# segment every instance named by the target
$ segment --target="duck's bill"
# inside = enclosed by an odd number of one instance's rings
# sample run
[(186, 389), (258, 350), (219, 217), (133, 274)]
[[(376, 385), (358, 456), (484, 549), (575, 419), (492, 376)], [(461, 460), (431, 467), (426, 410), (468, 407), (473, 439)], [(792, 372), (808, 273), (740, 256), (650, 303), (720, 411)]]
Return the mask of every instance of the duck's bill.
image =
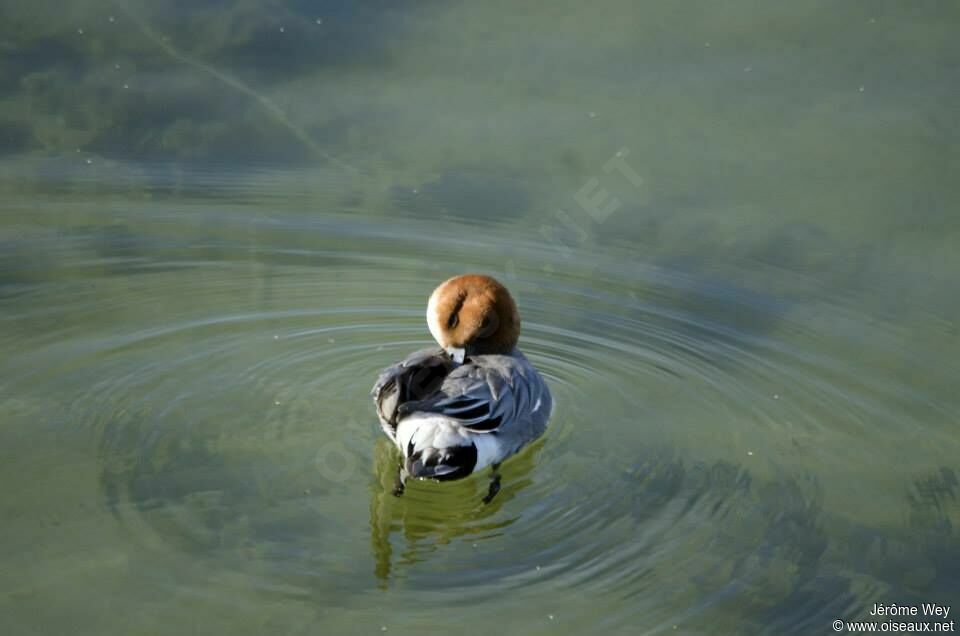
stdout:
[(448, 347), (446, 349), (447, 353), (451, 356), (456, 363), (461, 364), (463, 363), (466, 353), (464, 348)]

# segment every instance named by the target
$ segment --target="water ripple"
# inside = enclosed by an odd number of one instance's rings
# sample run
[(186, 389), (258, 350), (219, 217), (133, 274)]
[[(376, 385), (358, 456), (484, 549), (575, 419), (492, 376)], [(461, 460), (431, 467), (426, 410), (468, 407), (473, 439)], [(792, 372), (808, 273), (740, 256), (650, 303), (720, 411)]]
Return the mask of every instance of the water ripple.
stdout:
[[(491, 238), (435, 235), (429, 242), (408, 221), (402, 233), (389, 220), (373, 226), (335, 218), (305, 224), (277, 218), (256, 225), (256, 243), (222, 239), (202, 247), (159, 242), (127, 255), (128, 236), (108, 260), (88, 252), (97, 241), (79, 240), (47, 263), (56, 280), (8, 300), (4, 320), (23, 347), (5, 363), (21, 369), (20, 381), (71, 387), (62, 422), (89, 435), (97, 446), (102, 500), (133, 541), (147, 550), (241, 573), (266, 594), (347, 598), (371, 587), (429, 590), (439, 598), (500, 599), (539, 590), (566, 590), (629, 602), (619, 610), (670, 627), (765, 595), (755, 614), (781, 609), (784, 625), (811, 624), (838, 610), (818, 589), (819, 563), (828, 558), (827, 524), (855, 536), (871, 532), (834, 502), (852, 500), (843, 485), (886, 448), (901, 444), (902, 422), (916, 407), (948, 412), (942, 399), (892, 377), (884, 367), (917, 364), (895, 325), (865, 316), (840, 299), (820, 298), (816, 312), (717, 276), (609, 258), (566, 266), (534, 242), (503, 276), (517, 294), (524, 317), (523, 348), (551, 384), (558, 405), (546, 437), (503, 466), (503, 489), (491, 505), (482, 505), (486, 474), (452, 484), (410, 483), (402, 499), (391, 495), (398, 457), (378, 430), (367, 391), (380, 369), (428, 342), (422, 307), (434, 281), (464, 268), (464, 254), (473, 254), (471, 269), (492, 268), (484, 252)], [(863, 572), (838, 579), (844, 612), (856, 611), (882, 586)], [(852, 356), (848, 335), (819, 328), (828, 318), (869, 330), (874, 362)], [(912, 519), (955, 520), (950, 496), (911, 496)], [(387, 239), (421, 251), (419, 259), (381, 250)], [(295, 233), (323, 233), (319, 249), (290, 237)], [(914, 422), (931, 435), (931, 447), (947, 434), (931, 422)], [(63, 322), (45, 307), (51, 295), (72, 319)], [(923, 461), (907, 462), (899, 474), (925, 475)], [(930, 481), (951, 493), (947, 467)], [(668, 598), (690, 599), (680, 611)]]

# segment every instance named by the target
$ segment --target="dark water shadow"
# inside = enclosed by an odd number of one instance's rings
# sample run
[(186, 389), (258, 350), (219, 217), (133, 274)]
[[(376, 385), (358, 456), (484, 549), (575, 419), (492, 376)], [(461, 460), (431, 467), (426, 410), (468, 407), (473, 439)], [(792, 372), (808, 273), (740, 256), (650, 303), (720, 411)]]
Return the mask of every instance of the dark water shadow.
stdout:
[[(264, 109), (276, 85), (316, 78), (324, 72), (390, 67), (396, 43), (414, 35), (418, 14), (428, 8), (422, 3), (377, 1), (361, 5), (333, 0), (321, 3), (294, 2), (225, 7), (221, 2), (174, 3), (152, 6), (120, 2), (108, 28), (90, 28), (79, 33), (73, 20), (51, 25), (25, 9), (20, 21), (9, 22), (9, 33), (0, 25), (0, 43), (9, 37), (17, 54), (0, 66), (0, 93), (29, 108), (11, 109), (0, 130), (0, 154), (52, 148), (69, 153), (80, 143), (85, 151), (113, 158), (163, 159), (230, 164), (257, 162), (288, 165), (322, 160), (315, 149), (342, 143), (347, 127), (357, 120), (357, 113), (337, 113), (334, 99), (318, 107), (314, 124), (302, 123), (313, 138), (307, 146), (291, 134), (290, 122), (277, 121), (276, 105)], [(19, 112), (60, 116), (60, 128), (51, 128), (50, 117), (14, 116)], [(105, 19), (100, 14), (92, 24)], [(237, 81), (247, 86), (239, 91)]]
[[(943, 467), (908, 484), (904, 504), (908, 522), (902, 527), (873, 527), (838, 517), (823, 510), (821, 487), (813, 476), (799, 480), (788, 476), (758, 481), (746, 467), (725, 461), (707, 463), (685, 461), (667, 452), (645, 459), (629, 472), (622, 487), (622, 506), (636, 519), (638, 537), (666, 544), (695, 530), (682, 515), (661, 534), (649, 534), (644, 527), (658, 528), (662, 519), (682, 501), (684, 510), (696, 510), (696, 524), (708, 528), (709, 551), (720, 559), (683, 556), (705, 565), (692, 570), (690, 583), (695, 587), (700, 610), (716, 628), (727, 633), (811, 633), (828, 628), (834, 619), (867, 619), (869, 608), (876, 602), (914, 604), (949, 601), (960, 590), (960, 545), (955, 527), (960, 519), (960, 490), (955, 470)], [(614, 583), (626, 600), (650, 596), (649, 588)], [(638, 575), (616, 574), (627, 581), (637, 580), (655, 564), (647, 563), (642, 555), (633, 566)], [(688, 627), (701, 623), (695, 612)]]

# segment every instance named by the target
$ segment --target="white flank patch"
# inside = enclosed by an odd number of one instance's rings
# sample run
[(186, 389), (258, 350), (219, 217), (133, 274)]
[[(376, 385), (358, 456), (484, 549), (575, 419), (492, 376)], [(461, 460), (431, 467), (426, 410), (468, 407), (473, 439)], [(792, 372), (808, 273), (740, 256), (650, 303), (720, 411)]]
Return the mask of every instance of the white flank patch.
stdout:
[(413, 417), (408, 417), (401, 420), (396, 430), (395, 438), (397, 445), (404, 456), (406, 456), (406, 450), (413, 436), (423, 421)]
[(503, 449), (496, 436), (485, 434), (472, 434), (447, 418), (430, 415), (419, 416), (415, 414), (401, 420), (396, 433), (396, 442), (402, 453), (406, 458), (408, 446), (412, 440), (414, 450), (422, 450), (427, 447), (442, 449), (460, 446), (468, 446), (472, 443), (477, 447), (477, 461), (473, 473), (504, 459)]
[(467, 446), (472, 442), (468, 432), (450, 419), (431, 414), (413, 414), (401, 420), (397, 430), (397, 443), (405, 457), (408, 445), (412, 442), (414, 451), (421, 451), (428, 447), (443, 449), (461, 446)]

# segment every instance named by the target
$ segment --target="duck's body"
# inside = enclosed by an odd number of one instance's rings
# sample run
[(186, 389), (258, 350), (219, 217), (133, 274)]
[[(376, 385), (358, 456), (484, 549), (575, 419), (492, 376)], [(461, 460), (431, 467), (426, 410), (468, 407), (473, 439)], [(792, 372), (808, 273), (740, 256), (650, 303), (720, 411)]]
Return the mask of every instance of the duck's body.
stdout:
[(506, 289), (489, 277), (471, 275), (452, 278), (436, 289), (428, 305), (428, 326), (441, 346), (415, 352), (383, 371), (372, 391), (381, 427), (398, 447), (404, 458), (404, 469), (410, 476), (443, 480), (458, 479), (504, 460), (544, 433), (553, 405), (549, 389), (539, 373), (516, 347), (519, 330), (519, 315)]
[(411, 476), (444, 480), (460, 478), (502, 461), (544, 433), (552, 408), (552, 398), (545, 382), (525, 357), (517, 349), (508, 355), (475, 355), (458, 365), (443, 349), (433, 348), (415, 352), (383, 372), (374, 388), (375, 403), (383, 431), (397, 444), (405, 459), (405, 468)]

